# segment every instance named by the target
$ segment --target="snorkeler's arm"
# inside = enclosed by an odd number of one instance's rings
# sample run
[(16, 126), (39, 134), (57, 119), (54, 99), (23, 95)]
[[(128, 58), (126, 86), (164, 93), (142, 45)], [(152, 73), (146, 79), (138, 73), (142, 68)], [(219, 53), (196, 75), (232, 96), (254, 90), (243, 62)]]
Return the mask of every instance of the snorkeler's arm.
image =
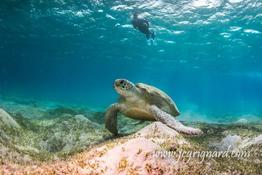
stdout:
[(137, 29), (137, 25), (136, 27), (135, 22), (136, 21), (132, 20), (132, 24), (135, 29)]

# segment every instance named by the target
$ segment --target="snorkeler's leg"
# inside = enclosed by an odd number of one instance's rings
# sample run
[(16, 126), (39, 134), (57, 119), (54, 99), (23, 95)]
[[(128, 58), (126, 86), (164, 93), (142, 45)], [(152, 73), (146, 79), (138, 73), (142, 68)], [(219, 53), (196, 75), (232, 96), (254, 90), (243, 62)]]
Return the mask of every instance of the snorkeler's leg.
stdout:
[(155, 39), (155, 35), (154, 31), (151, 31), (151, 35), (150, 33), (152, 39), (154, 40)]

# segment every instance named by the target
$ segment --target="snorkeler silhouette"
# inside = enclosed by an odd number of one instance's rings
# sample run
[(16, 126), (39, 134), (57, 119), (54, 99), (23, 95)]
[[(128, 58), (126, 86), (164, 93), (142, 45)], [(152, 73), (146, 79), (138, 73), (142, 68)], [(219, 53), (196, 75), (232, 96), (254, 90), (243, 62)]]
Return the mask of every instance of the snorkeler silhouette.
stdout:
[(132, 21), (133, 27), (146, 35), (147, 39), (151, 39), (150, 38), (154, 39), (155, 37), (155, 36), (154, 32), (149, 30), (150, 24), (149, 26), (149, 22), (145, 19), (141, 18), (138, 18), (138, 14), (136, 11), (134, 14), (133, 12), (133, 17)]

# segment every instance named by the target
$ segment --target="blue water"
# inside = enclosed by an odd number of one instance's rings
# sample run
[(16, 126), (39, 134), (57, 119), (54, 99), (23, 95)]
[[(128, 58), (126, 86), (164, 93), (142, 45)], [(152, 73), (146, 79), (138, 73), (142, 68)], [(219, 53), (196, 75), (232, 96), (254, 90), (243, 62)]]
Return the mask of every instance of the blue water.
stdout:
[[(231, 116), (254, 116), (261, 119), (262, 112), (262, 0), (182, 0), (178, 1), (166, 0), (153, 0), (141, 1), (137, 0), (123, 1), (107, 1), (99, 0), (81, 1), (65, 0), (43, 1), (39, 0), (29, 1), (15, 0), (9, 1), (5, 0), (0, 2), (0, 95), (6, 95), (28, 97), (38, 99), (63, 101), (73, 103), (81, 103), (91, 107), (103, 109), (116, 100), (117, 95), (111, 86), (115, 78), (126, 78), (134, 82), (144, 82), (155, 86), (165, 91), (174, 99), (182, 113), (189, 114), (198, 119), (204, 118), (211, 121)], [(138, 11), (141, 17), (148, 19), (156, 35), (155, 43), (149, 45), (144, 35), (133, 29), (131, 22), (131, 16), (134, 11)]]

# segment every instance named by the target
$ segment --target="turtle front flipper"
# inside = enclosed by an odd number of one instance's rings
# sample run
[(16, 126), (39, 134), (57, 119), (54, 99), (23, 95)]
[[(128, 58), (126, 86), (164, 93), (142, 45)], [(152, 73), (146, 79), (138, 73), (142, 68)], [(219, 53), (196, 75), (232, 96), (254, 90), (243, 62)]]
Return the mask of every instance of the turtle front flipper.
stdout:
[(117, 124), (117, 115), (120, 110), (120, 105), (117, 103), (111, 105), (110, 106), (107, 110), (105, 114), (105, 126), (109, 131), (115, 135), (119, 134), (118, 133)]
[(165, 124), (171, 128), (181, 133), (191, 135), (200, 135), (204, 133), (199, 129), (185, 126), (180, 122), (174, 118), (174, 117), (158, 108), (158, 107), (154, 105), (149, 108), (150, 112), (152, 113), (156, 120), (161, 122)]

